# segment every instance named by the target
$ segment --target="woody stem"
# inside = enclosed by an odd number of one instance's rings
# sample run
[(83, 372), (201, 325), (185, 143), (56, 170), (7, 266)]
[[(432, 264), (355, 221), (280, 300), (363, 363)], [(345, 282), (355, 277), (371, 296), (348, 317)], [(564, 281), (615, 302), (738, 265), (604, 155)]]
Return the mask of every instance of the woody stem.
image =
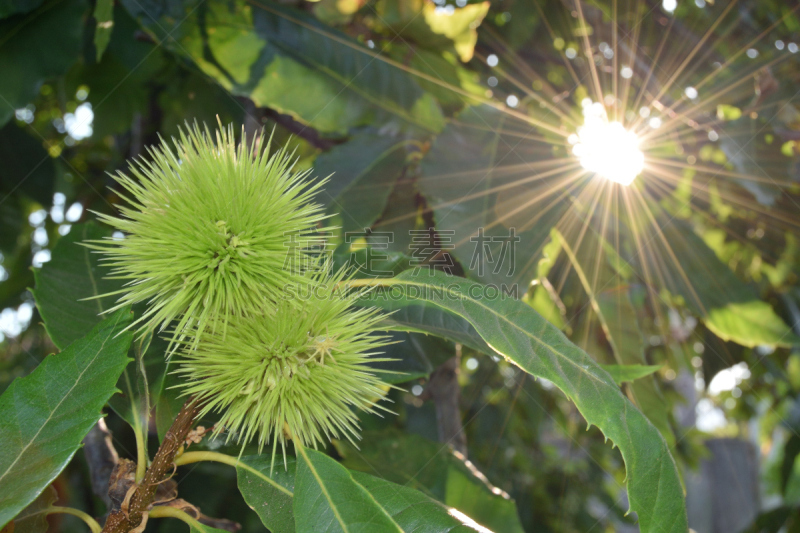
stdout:
[(184, 443), (188, 434), (199, 411), (199, 402), (191, 397), (184, 405), (166, 434), (150, 466), (147, 470), (141, 483), (137, 485), (129, 500), (127, 509), (118, 509), (110, 514), (103, 529), (103, 533), (127, 533), (141, 525), (145, 514), (153, 500), (157, 487), (167, 476), (174, 464), (175, 455)]

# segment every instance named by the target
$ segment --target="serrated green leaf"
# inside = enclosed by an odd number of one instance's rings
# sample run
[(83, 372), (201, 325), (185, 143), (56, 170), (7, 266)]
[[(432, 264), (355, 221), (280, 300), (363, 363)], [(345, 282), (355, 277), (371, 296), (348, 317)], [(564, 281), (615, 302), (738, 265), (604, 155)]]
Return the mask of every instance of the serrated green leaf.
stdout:
[[(663, 436), (621, 392), (613, 379), (584, 352), (572, 343), (555, 327), (522, 302), (509, 298), (488, 298), (480, 284), (441, 274), (415, 277), (412, 270), (390, 280), (365, 281), (360, 284), (404, 290), (408, 298), (423, 301), (466, 319), (494, 350), (534, 376), (550, 380), (572, 400), (590, 425), (595, 425), (620, 448), (628, 474), (628, 493), (631, 509), (637, 513), (642, 532), (687, 532), (688, 526), (683, 491), (676, 467)], [(376, 301), (380, 290), (374, 290), (366, 297), (365, 302)], [(425, 329), (425, 323), (414, 326), (419, 329)]]
[(491, 485), (484, 475), (460, 454), (449, 449), (443, 449), (441, 444), (416, 435), (403, 433), (397, 430), (364, 431), (357, 450), (351, 443), (344, 441), (335, 441), (336, 448), (344, 458), (343, 463), (347, 468), (379, 476), (383, 479), (421, 492), (463, 512), (485, 527), (503, 533), (521, 533), (523, 529), (519, 519), (515, 502), (501, 490)]
[(126, 309), (121, 309), (96, 326), (88, 335), (72, 344), (59, 354), (48, 356), (32, 374), (14, 381), (0, 398), (0, 528), (40, 494), (64, 468), (80, 445), (83, 438), (100, 417), (103, 406), (116, 391), (115, 384), (129, 361), (127, 353), (132, 337), (131, 333), (122, 331), (131, 323), (131, 312)]
[[(59, 239), (52, 253), (52, 260), (35, 271), (36, 287), (33, 294), (46, 329), (56, 345), (62, 348), (87, 332), (106, 315), (100, 314), (114, 305), (114, 297), (95, 298), (100, 295), (119, 290), (122, 286), (121, 281), (106, 279), (109, 269), (99, 263), (99, 255), (79, 244), (88, 240), (109, 238), (112, 233), (109, 229), (91, 222), (73, 226), (69, 234)], [(125, 371), (117, 386), (122, 393), (113, 397), (110, 402), (112, 408), (134, 428), (146, 426), (146, 414), (152, 405), (158, 403), (167, 367), (164, 355), (168, 343), (156, 335), (154, 338), (140, 339), (133, 343), (134, 349), (131, 355), (136, 361), (135, 368)]]

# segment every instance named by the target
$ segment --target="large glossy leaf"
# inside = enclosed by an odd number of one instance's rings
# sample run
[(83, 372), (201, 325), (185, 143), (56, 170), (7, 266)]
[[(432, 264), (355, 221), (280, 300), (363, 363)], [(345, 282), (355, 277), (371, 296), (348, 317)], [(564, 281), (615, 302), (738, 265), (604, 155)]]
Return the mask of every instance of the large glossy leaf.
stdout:
[[(0, 127), (14, 115), (14, 110), (25, 106), (35, 97), (41, 84), (46, 78), (65, 73), (77, 59), (80, 51), (83, 26), (82, 17), (89, 4), (81, 0), (52, 0), (27, 13), (19, 14), (0, 21), (0, 105)], [(21, 11), (19, 3), (16, 7), (0, 6), (6, 10)]]
[[(308, 462), (301, 457), (300, 462), (306, 462), (306, 466), (300, 467), (294, 458), (289, 458), (286, 465), (278, 458), (273, 466), (269, 455), (241, 457), (237, 472), (239, 488), (246, 502), (259, 516), (266, 527), (274, 533), (337, 531), (384, 531), (380, 527), (384, 520), (365, 525), (362, 504), (395, 522), (388, 530), (410, 532), (423, 530), (427, 532), (473, 531), (473, 528), (462, 528), (461, 524), (472, 522), (462, 513), (457, 513), (416, 490), (378, 479), (363, 473), (349, 471), (331, 458), (313, 450), (305, 450)], [(336, 501), (345, 500), (345, 505), (356, 506), (355, 518), (342, 528), (340, 522), (328, 512), (326, 521), (321, 517), (331, 508), (321, 486), (334, 495)], [(295, 483), (300, 483), (300, 475), (304, 476), (300, 487), (295, 491)], [(308, 466), (312, 465), (322, 484)], [(353, 493), (362, 499), (353, 498)], [(295, 495), (301, 502), (295, 502)], [(303, 518), (295, 517), (305, 513)]]
[(392, 518), (402, 531), (408, 533), (420, 531), (435, 533), (472, 533), (485, 530), (469, 517), (456, 509), (447, 507), (417, 491), (361, 472), (351, 472), (353, 480), (370, 493), (370, 494)]
[(367, 533), (402, 532), (401, 528), (367, 491), (355, 481), (347, 469), (327, 456), (312, 449), (298, 448), (298, 464), (295, 482), (294, 509), (296, 528), (298, 532), (314, 531), (327, 532), (362, 532)]
[(403, 171), (406, 164), (408, 147), (413, 141), (407, 141), (388, 136), (382, 136), (371, 130), (367, 130), (351, 138), (348, 142), (338, 146), (319, 156), (315, 163), (315, 173), (321, 177), (331, 176), (323, 192), (324, 200), (329, 206), (329, 212), (340, 216), (341, 233), (363, 233), (366, 228), (370, 228), (382, 213), (396, 181)]
[(480, 471), (460, 454), (420, 436), (391, 430), (385, 431), (364, 431), (358, 450), (350, 443), (341, 440), (336, 443), (337, 449), (344, 458), (343, 464), (348, 468), (375, 475), (397, 484), (421, 491), (447, 505), (460, 510), (482, 525), (494, 531), (511, 533), (523, 531), (514, 501), (500, 489), (491, 485)]
[(272, 457), (265, 455), (258, 456), (245, 456), (240, 459), (242, 464), (237, 467), (237, 477), (239, 490), (247, 503), (259, 516), (263, 524), (274, 533), (294, 533), (295, 527), (292, 505), (295, 481), (296, 463), (294, 458), (288, 459), (285, 465), (279, 458), (273, 462)]
[(426, 48), (438, 50), (447, 49), (458, 54), (461, 60), (465, 62), (471, 60), (477, 39), (477, 29), (488, 11), (490, 2), (472, 3), (448, 13), (436, 9), (436, 5), (420, 0), (403, 1), (395, 0), (381, 0), (376, 7), (381, 24), (389, 26), (393, 32)]
[(129, 361), (127, 353), (133, 334), (122, 331), (131, 323), (130, 310), (122, 309), (105, 319), (83, 338), (73, 343), (60, 354), (48, 356), (32, 374), (14, 381), (0, 398), (0, 503), (0, 528), (40, 494), (65, 467), (79, 447), (83, 438), (100, 417), (103, 406), (116, 391), (115, 384)]
[(198, 67), (234, 94), (248, 96), (257, 104), (289, 114), (323, 132), (344, 133), (350, 128), (379, 119), (385, 121), (393, 119), (426, 131), (438, 131), (442, 126), (442, 115), (434, 99), (422, 91), (409, 74), (375, 57), (374, 53), (353, 39), (322, 24), (306, 13), (268, 2), (252, 4), (241, 1), (222, 4), (189, 1), (145, 6), (133, 0), (122, 2), (158, 39), (195, 62)]
[[(416, 491), (362, 473), (350, 471), (326, 455), (311, 449), (299, 449), (298, 464), (295, 482), (294, 509), (297, 533), (315, 532), (378, 533), (419, 531), (421, 527), (431, 532), (471, 531), (463, 522), (474, 523), (461, 513), (454, 513), (441, 504)], [(465, 520), (457, 520), (458, 515), (463, 516)]]
[[(552, 159), (552, 154), (538, 143), (522, 141), (518, 125), (508, 120), (504, 114), (487, 106), (467, 108), (437, 136), (429, 151), (422, 160), (418, 186), (433, 211), (437, 230), (444, 240), (442, 248), (451, 246), (450, 253), (460, 262), (468, 277), (487, 283), (512, 285), (518, 283), (523, 294), (530, 281), (536, 277), (536, 256), (549, 235), (550, 228), (558, 221), (567, 203), (558, 200), (560, 193), (565, 192), (563, 174), (571, 169), (565, 162)], [(532, 214), (530, 208), (533, 204), (549, 206)], [(552, 187), (554, 177), (561, 178), (560, 186)]]
[[(525, 304), (514, 299), (492, 296), (484, 285), (440, 274), (433, 276), (414, 276), (410, 270), (394, 279), (363, 282), (405, 292), (406, 298), (420, 300), (466, 319), (494, 351), (510, 360), (532, 375), (550, 380), (573, 401), (589, 424), (595, 425), (620, 448), (628, 474), (628, 492), (631, 509), (637, 512), (642, 532), (685, 532), (688, 527), (682, 486), (667, 444), (661, 434), (647, 419), (620, 391), (614, 380), (583, 351), (572, 343), (556, 328)], [(378, 291), (372, 291), (368, 300), (379, 300)], [(424, 329), (425, 324), (418, 324), (415, 328)]]

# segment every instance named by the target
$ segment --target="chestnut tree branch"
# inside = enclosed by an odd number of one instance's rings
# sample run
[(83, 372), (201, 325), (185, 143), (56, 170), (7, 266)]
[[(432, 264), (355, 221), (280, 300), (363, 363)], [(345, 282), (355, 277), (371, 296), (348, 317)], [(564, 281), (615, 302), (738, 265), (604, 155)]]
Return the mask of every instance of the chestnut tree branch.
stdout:
[(156, 454), (141, 483), (132, 489), (132, 494), (122, 506), (110, 514), (103, 529), (103, 533), (128, 533), (132, 530), (138, 531), (142, 525), (145, 515), (153, 501), (158, 485), (162, 483), (172, 470), (176, 454), (184, 443), (188, 434), (199, 411), (199, 401), (190, 398), (184, 405), (166, 434)]

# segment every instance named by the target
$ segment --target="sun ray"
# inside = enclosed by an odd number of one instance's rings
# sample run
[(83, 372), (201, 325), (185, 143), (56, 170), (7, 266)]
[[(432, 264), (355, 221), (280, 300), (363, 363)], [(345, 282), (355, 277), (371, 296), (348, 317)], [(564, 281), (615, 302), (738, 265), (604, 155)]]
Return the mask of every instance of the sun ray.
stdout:
[[(737, 233), (732, 229), (715, 218), (709, 213), (703, 210), (697, 210), (692, 213), (702, 218), (710, 225), (725, 232), (729, 236), (738, 242), (744, 245), (751, 244), (746, 237)], [(660, 177), (658, 181), (651, 181), (649, 185), (656, 188), (665, 195), (671, 194), (671, 188), (667, 185), (667, 181)], [(698, 187), (698, 191), (703, 193), (710, 198), (711, 194), (707, 187)], [(762, 256), (766, 256), (776, 262), (778, 258), (773, 256), (767, 251), (760, 251)]]
[[(715, 21), (687, 56), (675, 70), (652, 100), (653, 101), (659, 101), (670, 89), (675, 82), (709, 38), (711, 37), (718, 26), (729, 12), (738, 2), (738, 0), (731, 0)], [(640, 122), (633, 125), (635, 130)]]
[(761, 177), (727, 170), (720, 168), (709, 167), (701, 164), (689, 164), (682, 161), (662, 158), (650, 156), (650, 157), (645, 156), (645, 162), (651, 165), (649, 168), (656, 165), (661, 165), (685, 169), (693, 169), (698, 171), (712, 174), (716, 176), (744, 180), (772, 185), (780, 188), (784, 187), (788, 188), (798, 185), (794, 182), (788, 182), (778, 181), (770, 177)]
[[(545, 25), (552, 40), (554, 40), (558, 37), (555, 33), (550, 23), (549, 22), (546, 14), (542, 8), (538, 0), (532, 0), (541, 18)], [(558, 50), (560, 56), (565, 66), (570, 74), (576, 87), (582, 83), (581, 82), (571, 63), (563, 51), (564, 50)]]
[[(672, 262), (679, 275), (687, 287), (701, 312), (706, 313), (707, 311), (701, 299), (694, 288), (694, 286), (685, 271), (673, 249), (664, 235), (660, 225), (656, 220), (648, 206), (642, 192), (636, 189), (632, 189), (633, 196), (641, 203), (642, 211), (648, 218), (667, 255)], [(709, 273), (712, 277), (714, 275)]]
[(745, 83), (752, 80), (754, 75), (765, 68), (769, 68), (782, 61), (787, 59), (787, 56), (778, 56), (765, 65), (755, 67), (749, 72), (736, 81), (732, 82), (728, 85), (700, 101), (692, 107), (683, 112), (679, 113), (673, 111), (671, 116), (668, 115), (668, 120), (662, 124), (662, 127), (642, 136), (643, 142), (650, 142), (658, 139), (671, 129), (676, 122), (686, 120), (686, 117), (693, 113), (696, 113), (714, 101), (719, 101), (721, 97), (729, 93), (738, 88)]
[[(800, 222), (795, 218), (785, 215), (774, 209), (767, 209), (761, 206), (751, 198), (740, 198), (725, 191), (721, 190), (716, 192), (720, 198), (730, 203), (735, 204), (742, 208), (766, 217), (771, 218), (777, 222), (784, 224), (783, 228), (790, 231), (797, 231), (800, 227)], [(675, 186), (681, 181), (681, 176), (674, 174), (662, 169), (651, 169), (651, 176)], [(702, 192), (710, 197), (711, 193), (708, 185), (702, 183), (698, 183), (698, 180), (693, 180), (692, 185), (692, 192)]]
[(595, 62), (595, 58), (589, 38), (589, 33), (587, 23), (583, 11), (581, 0), (575, 0), (575, 6), (581, 26), (581, 31), (584, 43), (584, 51), (585, 55), (588, 59), (589, 67), (597, 102), (601, 102), (604, 100), (601, 86)]
[[(562, 109), (551, 104), (548, 100), (537, 93), (500, 66), (496, 66), (494, 69), (525, 95), (533, 99), (539, 103), (541, 107), (548, 109), (566, 123), (575, 126), (576, 122), (569, 114), (569, 110), (566, 106)], [(556, 97), (558, 93), (554, 90), (545, 77), (538, 74), (523, 61), (519, 58), (518, 54), (504, 43), (490, 27), (485, 30), (487, 35), (491, 36), (495, 46), (502, 48), (507, 56), (511, 58), (512, 64), (530, 78), (540, 81), (545, 89), (551, 93), (551, 97), (554, 103), (561, 103), (563, 100)], [(475, 55), (485, 61), (486, 58), (478, 54)]]

